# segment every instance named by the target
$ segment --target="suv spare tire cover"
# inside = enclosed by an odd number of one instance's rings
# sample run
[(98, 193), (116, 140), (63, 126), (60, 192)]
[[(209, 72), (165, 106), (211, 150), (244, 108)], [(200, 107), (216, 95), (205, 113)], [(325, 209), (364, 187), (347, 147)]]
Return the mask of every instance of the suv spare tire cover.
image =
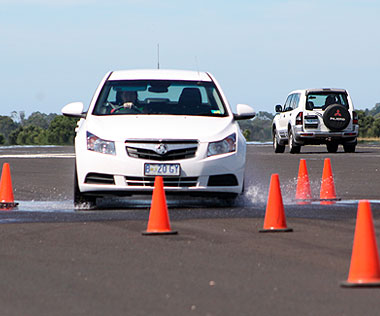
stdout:
[(325, 111), (323, 115), (323, 121), (324, 123), (330, 130), (337, 131), (345, 129), (348, 125), (350, 121), (351, 118), (349, 112), (346, 107), (343, 106), (339, 104), (333, 104), (329, 106), (328, 106)]

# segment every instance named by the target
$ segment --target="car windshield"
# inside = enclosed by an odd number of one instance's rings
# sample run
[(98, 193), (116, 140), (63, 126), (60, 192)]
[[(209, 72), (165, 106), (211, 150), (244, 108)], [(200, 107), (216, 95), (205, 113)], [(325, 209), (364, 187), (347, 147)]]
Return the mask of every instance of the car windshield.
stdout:
[(317, 92), (313, 93), (309, 93), (307, 96), (306, 107), (308, 110), (319, 109), (325, 110), (329, 105), (334, 104), (338, 104), (342, 105), (348, 109), (349, 107), (346, 94), (345, 93), (333, 92)]
[(145, 115), (149, 114), (170, 115), (179, 115), (222, 116), (227, 116), (228, 114), (216, 87), (212, 82), (181, 81), (173, 80), (120, 80), (106, 82), (100, 94), (92, 114), (97, 115), (134, 115), (138, 114)]

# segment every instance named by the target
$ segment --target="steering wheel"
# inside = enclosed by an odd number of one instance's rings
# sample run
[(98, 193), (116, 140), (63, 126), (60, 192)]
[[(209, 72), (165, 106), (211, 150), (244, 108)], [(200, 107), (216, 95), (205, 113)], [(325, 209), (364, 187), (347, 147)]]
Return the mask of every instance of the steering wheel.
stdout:
[(135, 113), (142, 113), (142, 110), (141, 110), (134, 104), (129, 108), (122, 105), (115, 105), (111, 103), (108, 104), (112, 107), (111, 113), (113, 114), (117, 112), (122, 109), (130, 110), (134, 112)]

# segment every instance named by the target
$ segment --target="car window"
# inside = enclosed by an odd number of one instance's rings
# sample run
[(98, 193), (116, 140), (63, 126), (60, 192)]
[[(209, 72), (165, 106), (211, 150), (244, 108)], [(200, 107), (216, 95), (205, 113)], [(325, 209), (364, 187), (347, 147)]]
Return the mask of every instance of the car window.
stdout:
[(292, 105), (294, 94), (291, 94), (291, 96), (290, 94), (286, 100), (284, 107), (285, 108), (284, 111), (289, 111), (293, 110)]
[(292, 109), (294, 109), (298, 108), (299, 105), (300, 95), (301, 94), (298, 93), (294, 94), (294, 96), (292, 100), (292, 104), (291, 105)]
[(183, 115), (222, 116), (227, 116), (228, 114), (218, 91), (214, 83), (210, 82), (180, 81), (176, 80), (121, 80), (117, 81), (108, 81), (104, 86), (97, 101), (92, 114), (97, 115), (158, 114)]
[(291, 110), (291, 103), (293, 98), (293, 94), (289, 95), (285, 103), (284, 107), (284, 111), (288, 111)]
[(308, 109), (322, 109), (322, 110), (326, 109), (329, 105), (334, 104), (340, 104), (346, 107), (347, 108), (349, 107), (348, 103), (347, 96), (345, 93), (333, 92), (314, 92), (309, 94), (308, 93), (306, 102)]

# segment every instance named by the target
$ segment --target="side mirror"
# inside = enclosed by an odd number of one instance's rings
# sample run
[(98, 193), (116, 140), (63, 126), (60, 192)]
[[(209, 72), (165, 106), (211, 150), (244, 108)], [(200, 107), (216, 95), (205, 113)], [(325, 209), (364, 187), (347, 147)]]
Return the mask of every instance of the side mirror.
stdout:
[(282, 112), (282, 106), (280, 105), (276, 105), (275, 108), (275, 112), (277, 113)]
[(85, 113), (83, 113), (84, 106), (82, 102), (72, 102), (74, 103), (70, 103), (63, 107), (61, 111), (63, 115), (70, 117), (74, 117), (83, 118), (85, 117)]
[(234, 119), (237, 120), (245, 120), (249, 119), (254, 118), (256, 114), (253, 109), (253, 108), (248, 105), (244, 104), (237, 104), (237, 113), (235, 114), (233, 114)]

